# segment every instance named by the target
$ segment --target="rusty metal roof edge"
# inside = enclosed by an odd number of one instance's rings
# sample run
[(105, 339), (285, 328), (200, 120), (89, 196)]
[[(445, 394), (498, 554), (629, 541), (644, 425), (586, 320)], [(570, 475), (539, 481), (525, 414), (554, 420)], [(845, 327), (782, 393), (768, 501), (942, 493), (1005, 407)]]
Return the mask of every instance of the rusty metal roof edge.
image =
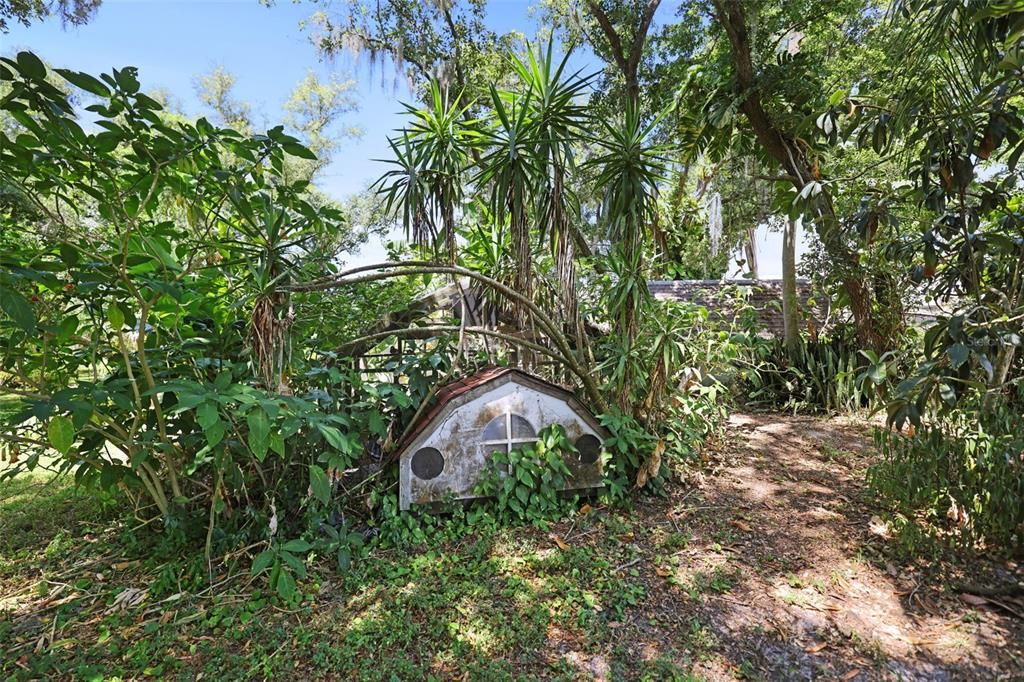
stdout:
[[(491, 366), (484, 368), (473, 374), (445, 385), (438, 390), (433, 399), (443, 401), (432, 407), (404, 441), (395, 447), (400, 460), (430, 432), (430, 427), (459, 407), (471, 401), (486, 389), (492, 389), (514, 380), (518, 379), (520, 384), (563, 398), (602, 437), (607, 438), (609, 433), (590, 409), (579, 400), (573, 392), (517, 368)], [(442, 392), (447, 388), (470, 380), (474, 377), (493, 371), (493, 375), (448, 397), (441, 397)]]

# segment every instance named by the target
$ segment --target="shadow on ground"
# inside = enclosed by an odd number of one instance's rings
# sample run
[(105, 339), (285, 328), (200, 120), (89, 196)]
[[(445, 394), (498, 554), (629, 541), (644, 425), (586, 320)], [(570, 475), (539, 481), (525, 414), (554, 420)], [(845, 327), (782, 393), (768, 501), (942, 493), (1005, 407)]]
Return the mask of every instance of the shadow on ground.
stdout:
[[(840, 419), (827, 420), (773, 415), (735, 415), (729, 423), (729, 440), (712, 475), (641, 514), (649, 527), (686, 533), (686, 546), (672, 551), (655, 540), (644, 569), (651, 596), (640, 606), (641, 620), (675, 620), (674, 633), (680, 633), (686, 619), (701, 623), (715, 643), (710, 656), (690, 669), (705, 679), (731, 679), (738, 675), (774, 679), (916, 680), (1013, 679), (1024, 678), (1024, 623), (1009, 612), (1024, 609), (1007, 598), (1000, 607), (947, 590), (950, 581), (975, 582), (982, 578), (1011, 586), (1021, 578), (1016, 563), (975, 558), (969, 568), (940, 557), (903, 562), (863, 485), (864, 471), (872, 455), (869, 426)], [(664, 628), (637, 621), (635, 654), (642, 657), (672, 644)]]
[(965, 600), (947, 586), (958, 581), (1019, 582), (1017, 565), (979, 557), (964, 565), (942, 555), (903, 561), (862, 484), (872, 455), (867, 425), (841, 419), (736, 414), (704, 473), (670, 486), (665, 497), (637, 497), (633, 512), (590, 508), (548, 530), (493, 528), (426, 548), (377, 550), (340, 578), (320, 561), (300, 588), (306, 596), (300, 606), (286, 609), (263, 594), (263, 582), (237, 566), (214, 576), (215, 588), (183, 584), (179, 564), (157, 562), (125, 539), (124, 522), (62, 483), (50, 488), (33, 479), (0, 486), (0, 677), (98, 679), (106, 677), (181, 679), (366, 679), (705, 679), (984, 680), (1024, 678), (1024, 621), (1011, 613), (1024, 607), (1009, 598)]

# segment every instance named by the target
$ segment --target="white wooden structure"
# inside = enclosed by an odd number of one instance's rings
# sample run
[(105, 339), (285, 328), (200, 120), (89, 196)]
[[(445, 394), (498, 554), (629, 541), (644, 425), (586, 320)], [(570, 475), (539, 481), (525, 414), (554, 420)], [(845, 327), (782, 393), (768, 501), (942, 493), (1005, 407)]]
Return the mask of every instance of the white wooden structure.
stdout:
[(572, 475), (564, 489), (573, 490), (599, 488), (602, 484), (601, 443), (607, 435), (600, 424), (572, 393), (518, 370), (506, 368), (490, 368), (440, 389), (431, 408), (420, 417), (399, 449), (400, 485), (400, 509), (407, 510), (412, 505), (440, 502), (450, 495), (454, 499), (476, 498), (475, 490), (491, 452), (504, 451), (535, 442), (541, 429), (553, 424), (561, 424), (579, 451), (577, 456), (568, 458), (566, 463)]

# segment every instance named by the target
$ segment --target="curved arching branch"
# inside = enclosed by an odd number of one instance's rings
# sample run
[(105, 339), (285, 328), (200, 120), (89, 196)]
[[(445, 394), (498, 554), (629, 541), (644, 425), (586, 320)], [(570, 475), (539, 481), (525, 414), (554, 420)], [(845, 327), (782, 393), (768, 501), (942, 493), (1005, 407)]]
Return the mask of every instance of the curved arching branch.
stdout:
[(462, 327), (455, 325), (435, 325), (431, 326), (409, 327), (404, 329), (390, 330), (383, 331), (363, 336), (348, 342), (338, 350), (339, 354), (344, 354), (344, 349), (349, 346), (357, 346), (364, 343), (391, 337), (416, 338), (425, 338), (432, 335), (446, 333), (458, 333), (462, 332), (487, 336), (499, 339), (511, 344), (521, 346), (542, 354), (569, 366), (569, 361), (558, 353), (544, 346), (506, 333), (479, 327)]
[(465, 276), (490, 288), (509, 299), (524, 306), (532, 313), (537, 324), (556, 346), (561, 354), (561, 359), (572, 372), (579, 378), (590, 401), (602, 412), (607, 411), (608, 405), (600, 391), (590, 369), (575, 356), (565, 336), (547, 314), (529, 298), (500, 282), (475, 271), (456, 265), (442, 265), (432, 261), (415, 260), (400, 262), (392, 261), (361, 266), (340, 273), (332, 277), (305, 283), (292, 284), (281, 288), (286, 291), (299, 292), (319, 291), (402, 276), (424, 274), (449, 274)]
[[(422, 260), (411, 260), (399, 262), (392, 261), (361, 266), (342, 272), (335, 276), (306, 283), (293, 284), (281, 288), (288, 291), (299, 292), (319, 291), (354, 284), (381, 280), (399, 276), (422, 274), (457, 274), (473, 279), (495, 290), (506, 297), (528, 308), (555, 343), (564, 346), (559, 349), (571, 356), (568, 345), (552, 319), (528, 297), (500, 282), (475, 271), (460, 266), (445, 264)], [(378, 271), (371, 274), (353, 278), (352, 275), (374, 270)], [(383, 272), (399, 268), (403, 269), (395, 272)]]

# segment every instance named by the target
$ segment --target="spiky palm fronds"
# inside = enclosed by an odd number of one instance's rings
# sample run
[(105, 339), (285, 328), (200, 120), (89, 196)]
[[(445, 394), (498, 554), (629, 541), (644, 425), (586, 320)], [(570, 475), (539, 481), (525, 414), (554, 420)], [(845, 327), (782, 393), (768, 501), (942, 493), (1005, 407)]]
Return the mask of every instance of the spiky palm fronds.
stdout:
[(534, 93), (528, 88), (524, 94), (501, 92), (491, 85), (491, 103), (495, 116), (494, 123), (483, 131), (483, 139), (486, 152), (481, 159), (476, 181), (482, 187), (488, 188), (488, 208), (499, 225), (507, 223), (510, 231), (515, 270), (515, 289), (528, 297), (533, 293), (533, 269), (530, 233), (530, 217), (531, 199), (543, 170), (533, 149), (532, 136), (531, 102)]
[(470, 152), (478, 137), (475, 121), (465, 118), (469, 105), (463, 104), (461, 94), (451, 98), (435, 80), (431, 85), (431, 97), (428, 108), (405, 105), (412, 120), (399, 139), (388, 140), (396, 158), (383, 161), (398, 167), (385, 173), (375, 184), (378, 194), (384, 197), (387, 211), (396, 213), (400, 209), (407, 236), (414, 243), (438, 251), (442, 248), (447, 252), (449, 261), (454, 262), (457, 249), (455, 234), (458, 209), (465, 196), (466, 174)]
[[(612, 293), (611, 306), (626, 353), (632, 348), (637, 332), (637, 319), (650, 297), (644, 274), (643, 241), (656, 228), (658, 187), (667, 173), (669, 147), (652, 141), (659, 118), (645, 124), (637, 106), (629, 105), (620, 121), (602, 122), (601, 135), (594, 140), (603, 153), (586, 162), (597, 169), (595, 183), (603, 189), (602, 214), (609, 238), (612, 242), (611, 265), (618, 278)], [(625, 409), (632, 377), (626, 374), (619, 392), (620, 403)]]
[(592, 78), (581, 76), (579, 71), (567, 76), (565, 70), (570, 55), (566, 54), (558, 63), (553, 56), (553, 44), (549, 42), (545, 53), (538, 56), (531, 50), (526, 61), (513, 59), (513, 67), (519, 78), (534, 94), (530, 101), (531, 110), (533, 151), (541, 170), (535, 190), (535, 211), (540, 241), (548, 240), (552, 252), (561, 293), (560, 299), (564, 319), (572, 326), (576, 325), (577, 305), (574, 235), (580, 216), (579, 199), (566, 179), (576, 171), (574, 147), (583, 137), (586, 114), (583, 98)]

